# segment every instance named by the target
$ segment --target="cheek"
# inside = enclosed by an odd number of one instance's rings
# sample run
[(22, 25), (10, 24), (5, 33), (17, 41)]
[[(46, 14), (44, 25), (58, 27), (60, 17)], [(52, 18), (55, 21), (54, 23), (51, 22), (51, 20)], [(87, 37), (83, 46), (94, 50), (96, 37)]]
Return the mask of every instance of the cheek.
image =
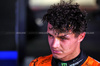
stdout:
[(62, 42), (62, 48), (65, 50), (69, 50), (71, 45), (71, 42), (69, 41), (65, 41), (67, 42)]
[(72, 40), (68, 41), (62, 42), (63, 45), (62, 46), (64, 50), (71, 51), (75, 49), (77, 45), (77, 41), (75, 40)]
[(53, 42), (53, 39), (48, 36), (48, 40), (50, 47)]

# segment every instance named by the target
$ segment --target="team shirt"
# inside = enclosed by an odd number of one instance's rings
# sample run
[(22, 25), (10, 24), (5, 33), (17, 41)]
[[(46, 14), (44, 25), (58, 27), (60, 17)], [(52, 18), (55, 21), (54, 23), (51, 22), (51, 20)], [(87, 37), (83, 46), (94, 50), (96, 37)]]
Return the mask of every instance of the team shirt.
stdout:
[(81, 53), (75, 58), (71, 60), (67, 61), (62, 61), (58, 59), (55, 59), (52, 55), (52, 54), (48, 56), (41, 57), (37, 58), (32, 61), (31, 62), (29, 65), (30, 66), (100, 66), (100, 62), (97, 61), (91, 57), (87, 55), (82, 51), (81, 52)]

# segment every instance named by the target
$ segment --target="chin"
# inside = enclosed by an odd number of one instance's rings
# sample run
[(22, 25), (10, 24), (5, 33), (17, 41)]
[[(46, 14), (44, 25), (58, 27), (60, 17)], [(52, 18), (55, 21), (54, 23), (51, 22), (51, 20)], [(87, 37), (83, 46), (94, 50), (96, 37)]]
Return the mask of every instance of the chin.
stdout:
[(63, 58), (63, 56), (59, 54), (53, 54), (53, 57), (57, 59), (59, 59)]

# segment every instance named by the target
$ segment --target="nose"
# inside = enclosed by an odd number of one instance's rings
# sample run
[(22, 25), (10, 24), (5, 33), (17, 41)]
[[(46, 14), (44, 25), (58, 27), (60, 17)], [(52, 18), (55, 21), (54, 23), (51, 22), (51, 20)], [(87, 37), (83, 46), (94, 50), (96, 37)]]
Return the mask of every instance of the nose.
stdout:
[(55, 38), (52, 44), (52, 47), (55, 48), (59, 47), (60, 45), (60, 40), (56, 38)]

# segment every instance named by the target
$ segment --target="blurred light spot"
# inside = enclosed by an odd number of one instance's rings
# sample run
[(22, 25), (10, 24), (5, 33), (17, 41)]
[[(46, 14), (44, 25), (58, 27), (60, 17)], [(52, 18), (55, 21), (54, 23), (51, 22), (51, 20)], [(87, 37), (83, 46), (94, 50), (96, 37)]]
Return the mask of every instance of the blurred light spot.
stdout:
[(29, 5), (32, 6), (41, 6), (39, 7), (43, 6), (47, 6), (51, 5), (55, 3), (59, 3), (61, 1), (59, 0), (29, 0)]
[(43, 23), (41, 18), (37, 18), (35, 22), (36, 22), (36, 23), (39, 27), (43, 26)]

